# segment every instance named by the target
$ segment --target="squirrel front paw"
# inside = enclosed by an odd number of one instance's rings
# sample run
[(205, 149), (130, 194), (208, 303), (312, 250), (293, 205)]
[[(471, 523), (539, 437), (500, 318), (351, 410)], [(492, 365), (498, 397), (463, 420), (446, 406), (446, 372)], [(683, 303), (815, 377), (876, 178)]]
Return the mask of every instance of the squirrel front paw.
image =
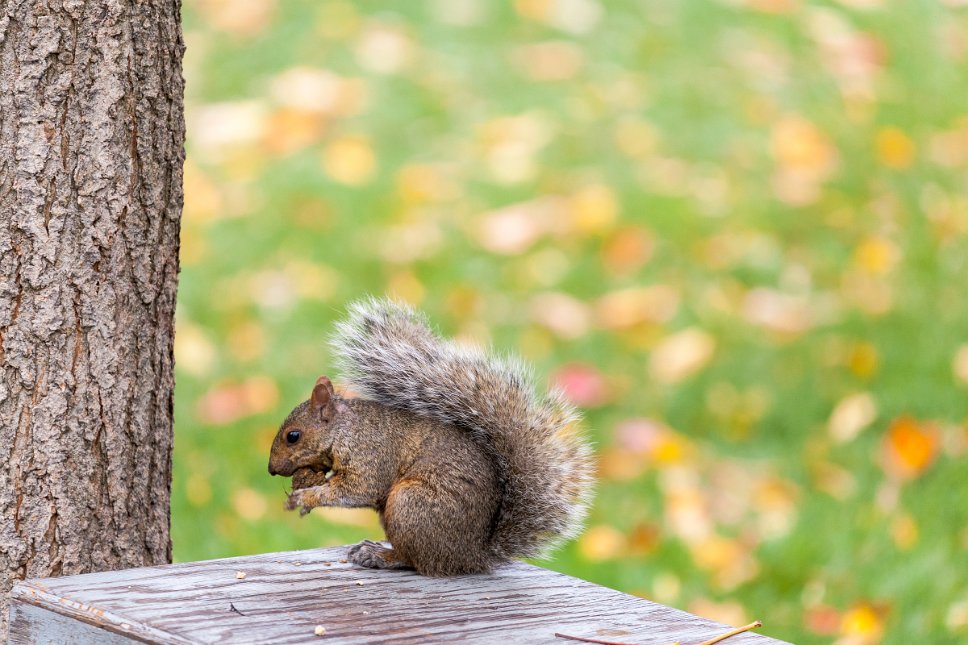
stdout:
[(308, 514), (312, 509), (321, 505), (319, 493), (313, 488), (308, 488), (293, 491), (288, 497), (285, 506), (286, 510), (294, 510), (299, 507), (300, 517)]

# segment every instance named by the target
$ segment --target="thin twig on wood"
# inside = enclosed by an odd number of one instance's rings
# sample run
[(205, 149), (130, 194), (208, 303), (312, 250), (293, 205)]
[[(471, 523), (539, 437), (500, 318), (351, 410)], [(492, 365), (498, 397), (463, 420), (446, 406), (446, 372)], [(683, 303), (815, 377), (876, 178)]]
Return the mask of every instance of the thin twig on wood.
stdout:
[(722, 641), (730, 637), (762, 626), (761, 621), (757, 620), (743, 627), (736, 628), (719, 636), (700, 643), (700, 645), (713, 645)]
[[(698, 645), (714, 645), (732, 636), (749, 631), (762, 626), (761, 621), (757, 620), (745, 626), (733, 629), (725, 633), (703, 642)], [(559, 633), (554, 633), (555, 637), (600, 645), (636, 645), (631, 643), (612, 641), (583, 637), (575, 636)], [(677, 642), (669, 645), (680, 645)]]
[(236, 608), (233, 603), (230, 602), (230, 610), (236, 613), (241, 616), (245, 616), (247, 614), (245, 614)]

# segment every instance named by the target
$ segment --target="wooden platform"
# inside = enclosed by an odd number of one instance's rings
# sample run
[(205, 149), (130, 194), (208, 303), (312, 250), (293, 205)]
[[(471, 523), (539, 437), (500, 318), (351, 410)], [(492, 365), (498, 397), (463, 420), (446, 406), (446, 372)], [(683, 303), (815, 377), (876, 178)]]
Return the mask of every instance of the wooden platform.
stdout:
[[(726, 631), (730, 628), (662, 605), (524, 563), (514, 563), (493, 574), (445, 579), (424, 578), (411, 572), (365, 570), (344, 562), (344, 546), (55, 578), (28, 580), (15, 585), (11, 598), (9, 643), (257, 643), (501, 643), (575, 644), (553, 636), (556, 632), (611, 641), (649, 645), (695, 645)], [(728, 638), (723, 645), (775, 645), (782, 642), (748, 632)], [(316, 626), (325, 627), (325, 636), (315, 635)]]

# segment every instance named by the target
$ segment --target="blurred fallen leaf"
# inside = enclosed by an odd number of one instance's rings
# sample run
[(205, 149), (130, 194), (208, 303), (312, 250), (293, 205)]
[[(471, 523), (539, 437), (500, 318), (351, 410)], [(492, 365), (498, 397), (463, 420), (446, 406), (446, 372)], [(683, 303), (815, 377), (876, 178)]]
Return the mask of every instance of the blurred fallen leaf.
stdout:
[(515, 0), (514, 5), (518, 13), (524, 17), (547, 24), (572, 34), (582, 34), (587, 33), (595, 27), (601, 18), (603, 11), (597, 0)]
[(839, 633), (842, 622), (841, 613), (834, 608), (826, 605), (819, 605), (805, 610), (804, 615), (804, 622), (807, 629), (813, 633), (823, 636), (833, 636)]
[(529, 112), (517, 115), (499, 117), (484, 123), (477, 128), (477, 137), (489, 171), (492, 177), (500, 183), (513, 184), (529, 180), (537, 171), (535, 155), (552, 140), (555, 128), (549, 115), (537, 112)]
[(234, 359), (243, 362), (253, 361), (263, 355), (266, 343), (264, 329), (254, 321), (240, 321), (230, 327), (226, 340), (226, 347)]
[(657, 549), (661, 541), (661, 530), (658, 525), (650, 523), (640, 523), (634, 526), (628, 538), (628, 550), (629, 554), (638, 556), (650, 554)]
[(599, 562), (619, 557), (625, 549), (626, 541), (624, 534), (613, 527), (608, 525), (596, 525), (587, 529), (579, 539), (578, 550), (586, 560), (593, 562)]
[(913, 162), (916, 150), (913, 141), (898, 127), (888, 127), (878, 131), (876, 136), (875, 145), (877, 157), (886, 166), (896, 169), (903, 169), (909, 167)]
[(215, 181), (200, 167), (191, 159), (186, 159), (184, 170), (184, 187), (185, 199), (183, 217), (183, 225), (194, 223), (202, 224), (210, 222), (222, 215), (223, 202), (221, 192)]
[(324, 171), (335, 181), (352, 186), (360, 186), (369, 182), (376, 170), (377, 163), (375, 153), (368, 137), (361, 135), (348, 135), (336, 139), (329, 143), (323, 151), (321, 160)]
[(963, 385), (968, 386), (968, 344), (963, 344), (956, 350), (954, 358), (952, 362), (952, 370), (955, 377)]
[[(884, 631), (885, 608), (876, 608), (872, 605), (865, 603), (858, 603), (843, 614), (841, 624), (840, 633), (847, 638), (846, 642), (852, 645), (872, 645), (880, 642)], [(840, 643), (844, 641), (836, 641)]]
[(968, 596), (963, 599), (955, 602), (949, 607), (945, 617), (945, 624), (952, 632), (956, 632), (960, 630), (968, 630)]
[(251, 488), (242, 488), (235, 491), (232, 495), (231, 501), (234, 508), (239, 515), (245, 519), (252, 521), (258, 520), (264, 516), (267, 509), (267, 502), (264, 496)]
[(230, 0), (201, 0), (196, 4), (197, 8), (205, 17), (206, 23), (220, 30), (237, 35), (251, 36), (263, 31), (270, 26), (277, 4), (274, 0), (247, 0), (243, 3), (234, 2)]
[(837, 152), (829, 137), (814, 124), (802, 117), (796, 116), (788, 116), (778, 121), (774, 127), (771, 136), (773, 156), (777, 164), (777, 173), (774, 178), (774, 185), (778, 198), (793, 205), (802, 205), (814, 201), (818, 195), (819, 185), (831, 175), (837, 164)]
[(918, 540), (919, 534), (918, 524), (912, 515), (906, 512), (900, 512), (891, 522), (890, 528), (891, 536), (897, 549), (901, 551), (906, 551), (914, 547)]
[(325, 121), (315, 112), (284, 108), (272, 112), (266, 122), (263, 147), (268, 152), (275, 155), (288, 155), (307, 147), (317, 142), (323, 130)]
[(342, 78), (328, 70), (302, 66), (297, 66), (285, 70), (270, 81), (270, 93), (275, 103), (294, 111), (305, 113), (332, 114), (338, 111), (344, 90), (344, 82)]
[(607, 239), (602, 249), (602, 260), (606, 270), (617, 275), (625, 275), (632, 274), (648, 262), (653, 253), (655, 244), (652, 238), (644, 228), (634, 227), (626, 227), (618, 230)]
[(572, 78), (582, 67), (584, 55), (582, 49), (572, 43), (565, 41), (547, 41), (522, 46), (515, 49), (512, 56), (513, 63), (531, 80), (545, 82), (566, 80)]
[(601, 297), (596, 304), (596, 318), (599, 325), (606, 329), (625, 329), (645, 322), (658, 323), (667, 322), (677, 313), (680, 302), (679, 291), (670, 285), (654, 285), (647, 287), (635, 287), (611, 292)]
[(861, 242), (856, 248), (854, 256), (857, 263), (863, 270), (873, 274), (883, 274), (889, 272), (896, 264), (900, 253), (896, 245), (889, 240), (881, 237), (869, 237)]
[(605, 481), (631, 481), (642, 475), (646, 470), (648, 464), (646, 459), (639, 455), (619, 447), (609, 447), (600, 451), (598, 455), (598, 465), (596, 470), (600, 478)]
[(516, 255), (526, 250), (555, 227), (556, 223), (564, 211), (564, 202), (561, 198), (547, 197), (511, 205), (485, 214), (479, 219), (476, 232), (478, 241), (486, 250), (503, 255)]
[(676, 333), (663, 340), (653, 351), (649, 360), (649, 373), (652, 378), (664, 384), (675, 384), (695, 374), (704, 368), (711, 359), (715, 349), (715, 340), (705, 331), (694, 327)]
[(585, 186), (580, 189), (569, 198), (569, 207), (572, 227), (580, 234), (584, 235), (606, 231), (611, 227), (618, 215), (619, 207), (613, 191), (606, 185), (598, 184)]
[(419, 305), (423, 300), (426, 294), (426, 288), (420, 280), (412, 271), (406, 270), (402, 270), (394, 273), (387, 282), (386, 291), (388, 295), (413, 305)]
[(854, 374), (860, 377), (867, 378), (872, 376), (876, 373), (879, 363), (877, 348), (871, 342), (857, 342), (850, 347), (847, 354), (847, 365), (849, 370)]
[(459, 195), (459, 190), (447, 168), (442, 166), (430, 164), (413, 163), (403, 166), (397, 173), (396, 180), (397, 190), (403, 200), (409, 204), (417, 205), (452, 198)]
[(569, 340), (581, 337), (588, 331), (591, 315), (588, 306), (583, 302), (565, 293), (551, 292), (538, 294), (531, 299), (529, 309), (531, 318), (537, 323), (547, 328), (560, 338)]
[(391, 74), (399, 72), (409, 65), (415, 56), (415, 46), (410, 37), (401, 29), (394, 26), (384, 25), (373, 25), (365, 30), (356, 45), (356, 54), (359, 64), (366, 69), (381, 74)]
[(935, 460), (939, 447), (939, 433), (937, 427), (929, 423), (920, 422), (909, 416), (902, 416), (892, 422), (882, 442), (882, 466), (889, 475), (903, 480), (912, 479), (922, 474)]
[(259, 142), (264, 138), (269, 112), (267, 106), (262, 101), (245, 101), (212, 103), (194, 106), (189, 109), (186, 116), (193, 131), (193, 151), (208, 159), (220, 159), (230, 147)]
[(603, 374), (597, 369), (591, 365), (579, 363), (570, 363), (559, 368), (552, 376), (552, 382), (564, 392), (568, 399), (578, 406), (583, 407), (597, 407), (607, 402), (609, 398), (609, 391), (607, 382)]
[(190, 504), (196, 507), (203, 507), (212, 499), (212, 491), (208, 479), (203, 475), (198, 473), (194, 473), (188, 476), (186, 483), (186, 497)]
[(437, 223), (429, 220), (418, 220), (402, 224), (393, 224), (381, 226), (374, 234), (376, 245), (381, 258), (391, 263), (405, 265), (415, 261), (431, 259), (441, 248), (446, 238)]
[(209, 373), (216, 358), (216, 350), (208, 336), (200, 326), (184, 321), (178, 320), (174, 344), (175, 359), (177, 367), (197, 377)]
[(872, 423), (877, 417), (877, 406), (871, 394), (866, 392), (862, 392), (847, 396), (838, 403), (834, 409), (828, 422), (828, 429), (831, 436), (839, 443), (845, 443), (854, 439), (861, 431)]
[(205, 393), (198, 401), (196, 408), (200, 420), (204, 423), (216, 425), (226, 425), (245, 417), (266, 412), (273, 409), (278, 399), (278, 392), (275, 382), (267, 376), (253, 376), (239, 383), (217, 385)]
[(813, 324), (813, 310), (808, 300), (803, 297), (790, 295), (773, 289), (763, 288), (755, 288), (748, 292), (743, 301), (743, 314), (745, 319), (752, 324), (763, 327), (772, 331), (789, 334), (800, 334), (811, 328)]

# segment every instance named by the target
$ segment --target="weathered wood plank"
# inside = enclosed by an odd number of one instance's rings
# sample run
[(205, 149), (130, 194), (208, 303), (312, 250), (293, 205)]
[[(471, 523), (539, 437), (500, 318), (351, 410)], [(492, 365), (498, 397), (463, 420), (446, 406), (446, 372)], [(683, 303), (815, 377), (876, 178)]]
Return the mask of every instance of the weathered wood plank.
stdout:
[[(96, 642), (201, 643), (305, 643), (309, 642), (370, 643), (568, 643), (554, 637), (554, 632), (654, 645), (695, 645), (730, 628), (662, 605), (523, 563), (513, 563), (490, 575), (440, 579), (421, 577), (412, 572), (365, 570), (344, 562), (345, 546), (26, 581), (17, 585), (12, 594), (10, 643), (92, 643)], [(781, 641), (750, 633), (729, 638), (728, 645), (778, 645)], [(327, 628), (323, 639), (313, 633), (318, 624)]]

